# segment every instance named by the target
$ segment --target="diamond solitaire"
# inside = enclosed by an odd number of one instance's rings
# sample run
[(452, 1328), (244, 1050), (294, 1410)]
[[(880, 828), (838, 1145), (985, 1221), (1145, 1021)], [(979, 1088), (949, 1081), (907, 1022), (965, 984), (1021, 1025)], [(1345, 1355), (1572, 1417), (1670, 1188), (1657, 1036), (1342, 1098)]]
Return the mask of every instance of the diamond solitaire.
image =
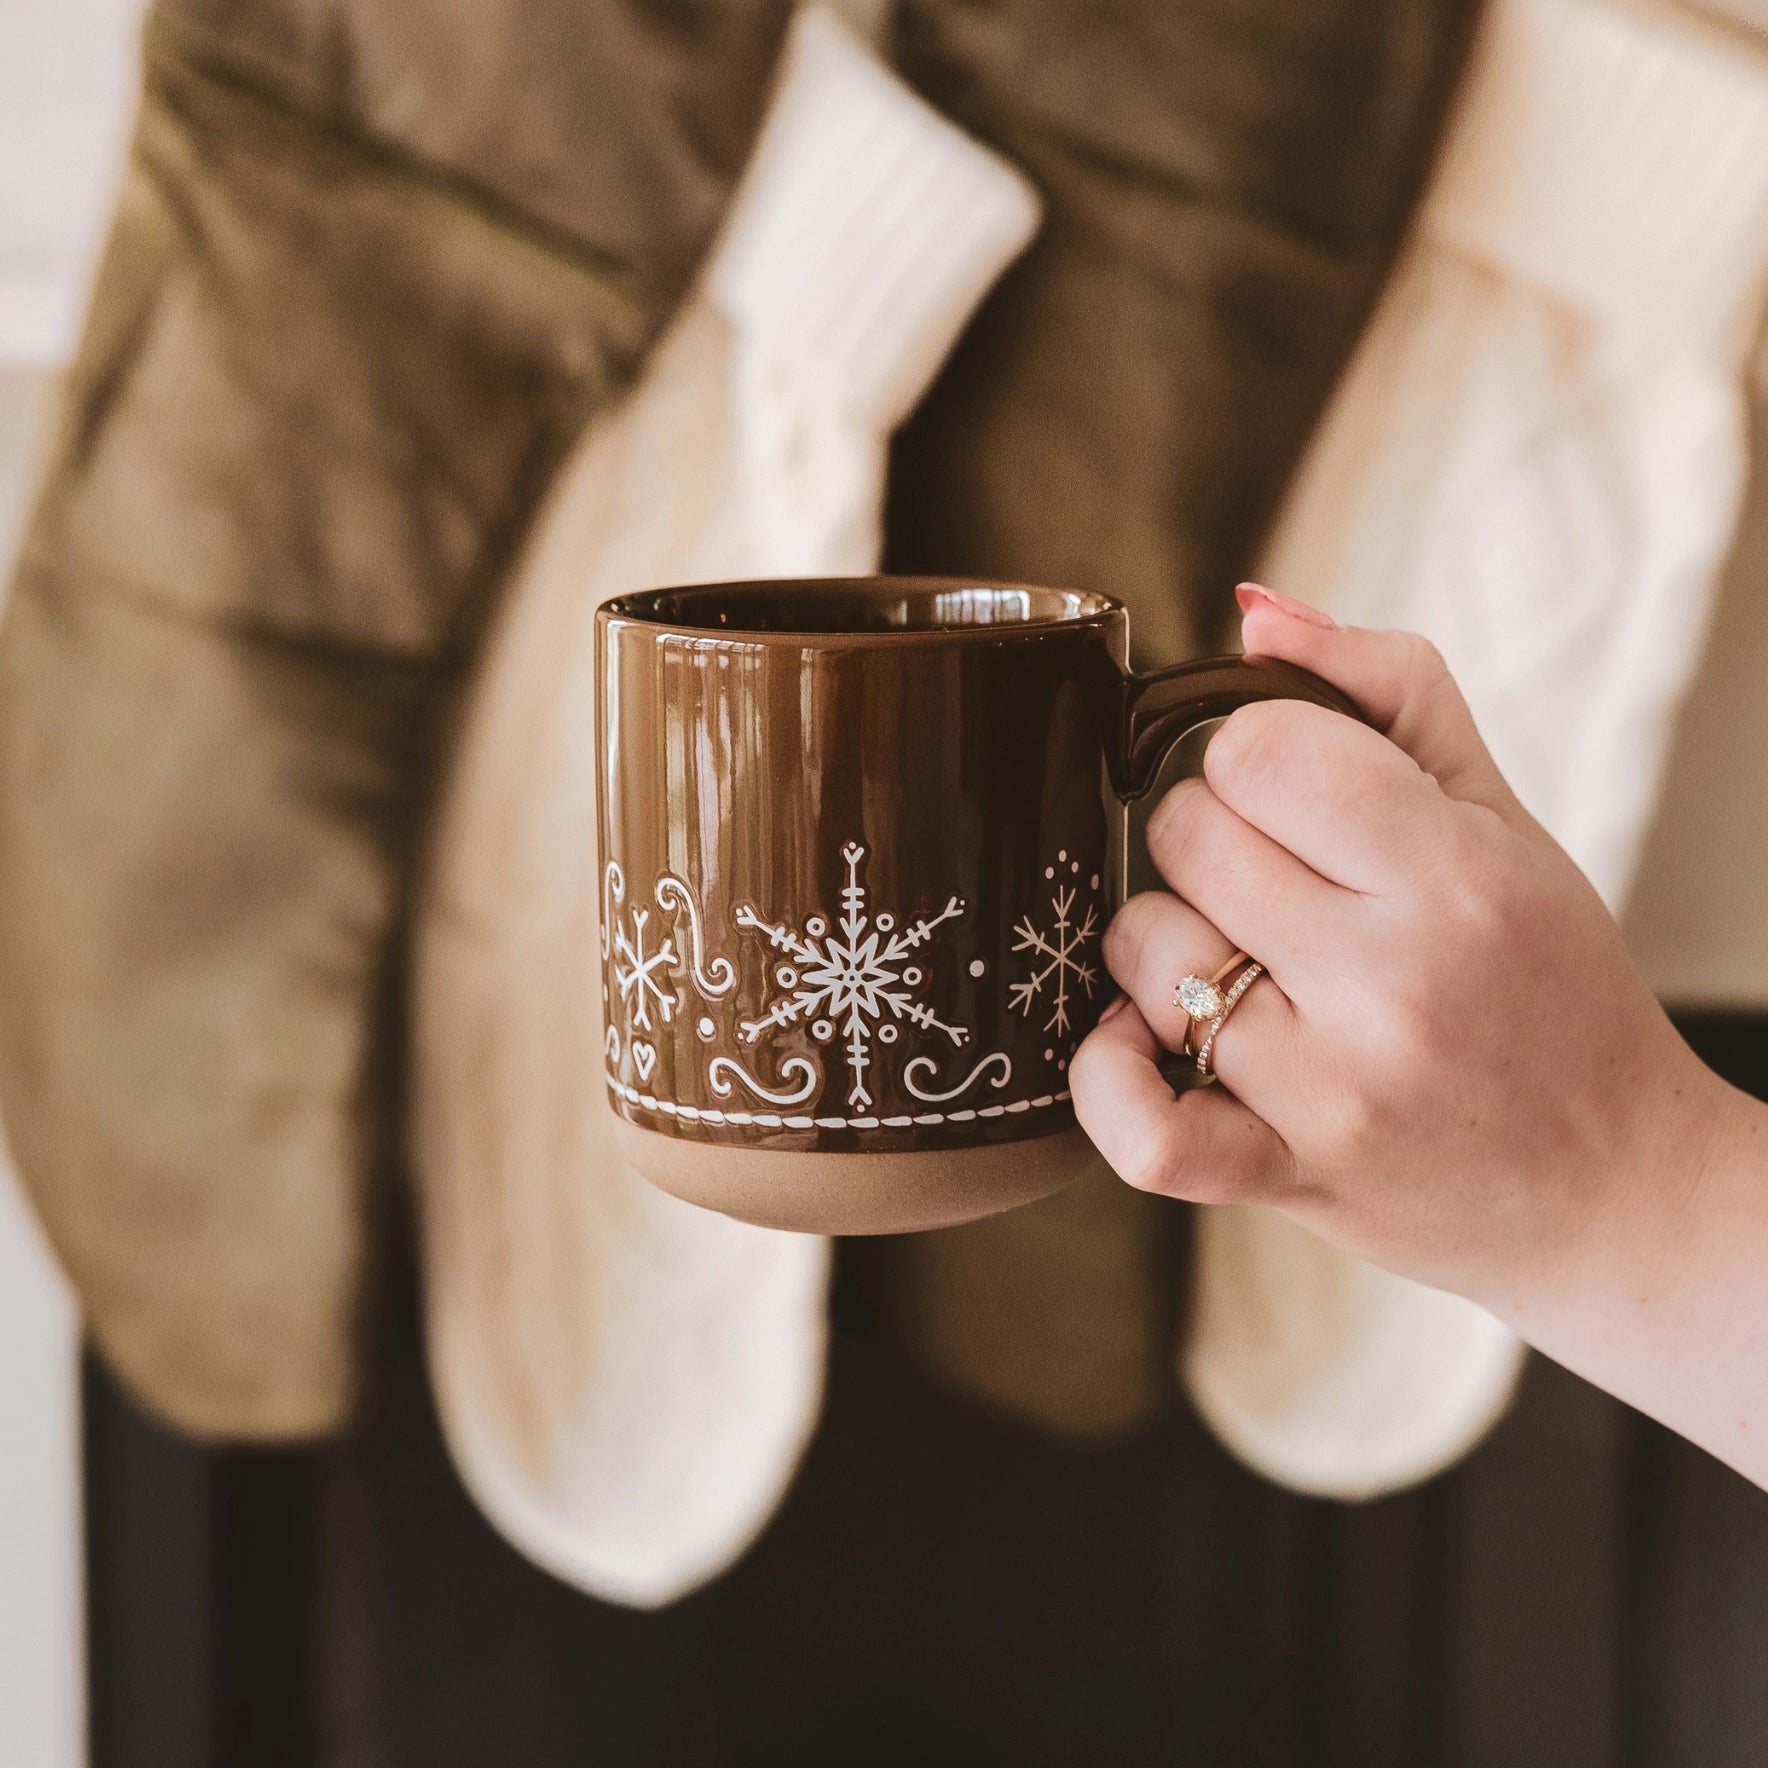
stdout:
[(1179, 983), (1174, 993), (1174, 1001), (1192, 1020), (1202, 1022), (1212, 1020), (1224, 1010), (1225, 996), (1215, 982), (1195, 974), (1188, 974)]

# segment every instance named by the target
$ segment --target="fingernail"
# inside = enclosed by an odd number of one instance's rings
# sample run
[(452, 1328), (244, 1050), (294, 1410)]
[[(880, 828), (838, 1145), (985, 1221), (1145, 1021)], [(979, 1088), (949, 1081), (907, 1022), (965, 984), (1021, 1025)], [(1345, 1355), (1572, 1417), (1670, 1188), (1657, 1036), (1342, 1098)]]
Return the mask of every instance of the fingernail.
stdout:
[(1129, 997), (1124, 994), (1120, 994), (1103, 1010), (1097, 1023), (1102, 1024), (1110, 1020), (1122, 1012), (1129, 1004)]
[(1261, 601), (1275, 612), (1321, 629), (1337, 630), (1337, 623), (1324, 611), (1255, 583), (1244, 582), (1236, 586), (1236, 598), (1242, 612), (1248, 612)]

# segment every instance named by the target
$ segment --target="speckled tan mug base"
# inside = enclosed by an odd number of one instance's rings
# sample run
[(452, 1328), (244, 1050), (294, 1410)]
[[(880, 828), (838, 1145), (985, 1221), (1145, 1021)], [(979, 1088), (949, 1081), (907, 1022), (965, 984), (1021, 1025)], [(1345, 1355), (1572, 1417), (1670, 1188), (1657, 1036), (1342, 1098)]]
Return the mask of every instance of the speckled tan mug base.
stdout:
[(680, 1199), (761, 1226), (818, 1234), (855, 1235), (913, 1232), (963, 1223), (1031, 1202), (1064, 1188), (1097, 1156), (1079, 1127), (1037, 1138), (972, 1147), (877, 1153), (785, 1151), (718, 1146), (643, 1129), (616, 1115), (613, 1122), (622, 1153), (645, 1178)]

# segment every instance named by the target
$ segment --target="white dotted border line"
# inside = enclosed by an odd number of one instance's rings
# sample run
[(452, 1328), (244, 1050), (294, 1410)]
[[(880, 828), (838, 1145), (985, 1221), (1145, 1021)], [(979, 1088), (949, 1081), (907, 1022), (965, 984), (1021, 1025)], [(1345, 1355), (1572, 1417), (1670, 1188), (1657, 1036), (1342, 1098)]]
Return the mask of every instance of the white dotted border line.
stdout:
[(668, 1116), (710, 1124), (793, 1129), (899, 1129), (986, 1120), (1046, 1108), (1072, 1099), (1068, 1089), (1034, 1098), (964, 1110), (883, 1117), (869, 1116), (854, 1117), (793, 1115), (696, 1107), (642, 1093), (607, 1071), (606, 1078), (612, 1090), (632, 1105)]

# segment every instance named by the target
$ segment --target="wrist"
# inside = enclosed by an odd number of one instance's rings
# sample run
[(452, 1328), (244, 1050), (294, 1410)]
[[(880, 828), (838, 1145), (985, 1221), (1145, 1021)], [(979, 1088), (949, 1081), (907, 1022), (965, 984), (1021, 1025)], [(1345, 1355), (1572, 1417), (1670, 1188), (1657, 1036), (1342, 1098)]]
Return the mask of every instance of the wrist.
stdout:
[(1579, 1367), (1586, 1347), (1600, 1352), (1646, 1330), (1698, 1276), (1704, 1253), (1716, 1236), (1715, 1213), (1729, 1210), (1721, 1177), (1733, 1170), (1737, 1142), (1749, 1136), (1763, 1107), (1720, 1080), (1677, 1039), (1673, 1052), (1660, 1052), (1649, 1083), (1623, 1090), (1635, 1104), (1620, 1123), (1605, 1125), (1582, 1159), (1551, 1175), (1538, 1221), (1517, 1268), (1504, 1273), (1493, 1295), (1480, 1298), (1537, 1348)]
[(1684, 1050), (1687, 1062), (1666, 1070), (1662, 1085), (1637, 1095), (1641, 1106), (1605, 1161), (1585, 1185), (1568, 1187), (1562, 1230), (1542, 1237), (1546, 1252), (1494, 1310), (1534, 1347), (1640, 1409), (1703, 1441), (1688, 1415), (1709, 1411), (1710, 1348), (1733, 1332), (1739, 1294), (1761, 1289), (1749, 1272), (1768, 1240), (1768, 1133), (1768, 1108), (1729, 1087)]
[(1528, 1260), (1526, 1275), (1476, 1297), (1539, 1350), (1768, 1486), (1768, 1180), (1768, 1109), (1699, 1068), (1657, 1100), (1592, 1208), (1578, 1212), (1572, 1230), (1553, 1242), (1548, 1256)]
[(1709, 1076), (1701, 1101), (1708, 1117), (1686, 1140), (1689, 1158), (1674, 1168), (1674, 1181), (1654, 1189), (1632, 1232), (1620, 1238), (1611, 1262), (1594, 1261), (1584, 1280), (1583, 1306), (1561, 1311), (1538, 1341), (1542, 1349), (1610, 1392), (1705, 1447), (1760, 1483), (1768, 1483), (1768, 1373), (1761, 1350), (1768, 1341), (1768, 1108)]

